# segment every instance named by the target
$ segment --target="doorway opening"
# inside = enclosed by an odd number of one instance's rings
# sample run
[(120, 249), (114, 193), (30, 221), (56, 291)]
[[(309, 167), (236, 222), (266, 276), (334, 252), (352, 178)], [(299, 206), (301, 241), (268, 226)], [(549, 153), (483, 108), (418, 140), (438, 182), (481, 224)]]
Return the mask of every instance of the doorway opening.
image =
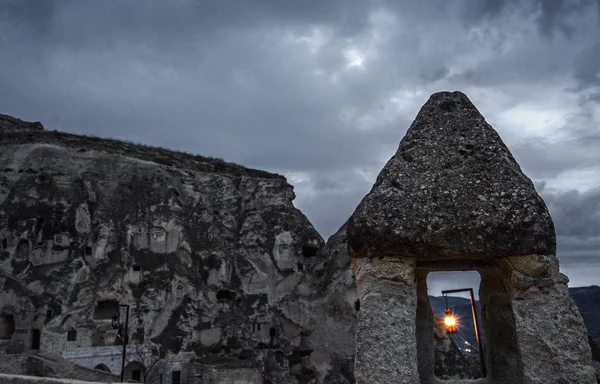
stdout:
[[(512, 268), (504, 259), (465, 259), (463, 260), (433, 260), (417, 262), (417, 350), (419, 375), (422, 382), (453, 379), (452, 383), (469, 383), (472, 377), (486, 378), (482, 383), (492, 382), (523, 383), (523, 366), (516, 331), (516, 326), (512, 304), (511, 282)], [(461, 290), (465, 288), (472, 288), (482, 344), (483, 356), (480, 356), (479, 346), (474, 335), (475, 331), (473, 315), (470, 308), (470, 293), (448, 293), (448, 306), (451, 312), (456, 314), (457, 331), (455, 335), (449, 335), (443, 320), (445, 316), (446, 300), (441, 291)], [(468, 361), (477, 361), (474, 370), (469, 368)], [(461, 365), (461, 360), (468, 363)]]
[[(427, 280), (428, 297), (434, 317), (434, 335), (435, 367), (434, 372), (436, 377), (443, 380), (460, 378), (465, 379), (473, 379), (483, 377), (485, 372), (480, 358), (485, 355), (485, 333), (482, 326), (480, 305), (478, 300), (481, 277), (477, 271), (444, 271), (428, 273)], [(452, 291), (472, 288), (475, 301), (472, 306), (469, 291), (452, 292), (444, 295), (444, 292), (448, 290)], [(476, 317), (473, 316), (473, 306), (475, 307)], [(481, 355), (479, 344), (484, 349)]]
[(40, 330), (38, 329), (32, 329), (32, 336), (31, 349), (34, 350), (39, 350), (40, 348)]

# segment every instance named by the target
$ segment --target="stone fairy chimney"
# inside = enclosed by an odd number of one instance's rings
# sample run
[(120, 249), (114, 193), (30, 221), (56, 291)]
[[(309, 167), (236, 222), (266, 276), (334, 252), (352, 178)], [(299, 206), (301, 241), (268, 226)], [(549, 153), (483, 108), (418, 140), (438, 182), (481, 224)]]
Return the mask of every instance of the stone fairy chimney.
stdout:
[(559, 272), (554, 225), (544, 202), (496, 132), (462, 92), (441, 92), (433, 95), (422, 108), (401, 142), (397, 151), (380, 173), (373, 187), (350, 218), (347, 229), (349, 250), (353, 260), (360, 303), (356, 341), (355, 375), (357, 384), (434, 383), (433, 318), (428, 300), (426, 279), (429, 272), (477, 270), (481, 275), (480, 298), (486, 341), (487, 377), (478, 383), (544, 384), (561, 383), (592, 384), (596, 382), (585, 328), (580, 315), (567, 293), (567, 277)]

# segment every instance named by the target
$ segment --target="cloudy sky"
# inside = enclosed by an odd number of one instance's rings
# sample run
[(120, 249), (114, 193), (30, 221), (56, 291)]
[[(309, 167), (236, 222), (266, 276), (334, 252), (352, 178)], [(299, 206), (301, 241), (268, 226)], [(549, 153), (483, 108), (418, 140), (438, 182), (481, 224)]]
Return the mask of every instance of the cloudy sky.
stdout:
[(369, 190), (383, 164), (393, 155), (408, 126), (430, 94), (442, 90), (460, 90), (465, 92), (502, 137), (549, 206), (557, 227), (559, 254), (564, 272), (571, 277), (571, 286), (600, 284), (600, 0), (436, 0), (420, 1), (350, 0), (104, 1), (0, 0), (0, 112), (28, 120), (41, 121), (47, 129), (118, 138), (192, 152), (284, 174), (295, 187), (296, 203), (326, 239), (337, 230)]

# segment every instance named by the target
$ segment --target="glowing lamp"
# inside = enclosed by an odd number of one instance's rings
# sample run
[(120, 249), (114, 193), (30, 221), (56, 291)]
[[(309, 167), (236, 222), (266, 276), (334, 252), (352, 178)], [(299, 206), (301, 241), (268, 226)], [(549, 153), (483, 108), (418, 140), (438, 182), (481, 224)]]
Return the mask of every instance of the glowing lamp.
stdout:
[(455, 333), (456, 331), (456, 322), (457, 324), (456, 318), (452, 313), (451, 309), (446, 307), (445, 311), (444, 322), (445, 328), (446, 326), (447, 333)]

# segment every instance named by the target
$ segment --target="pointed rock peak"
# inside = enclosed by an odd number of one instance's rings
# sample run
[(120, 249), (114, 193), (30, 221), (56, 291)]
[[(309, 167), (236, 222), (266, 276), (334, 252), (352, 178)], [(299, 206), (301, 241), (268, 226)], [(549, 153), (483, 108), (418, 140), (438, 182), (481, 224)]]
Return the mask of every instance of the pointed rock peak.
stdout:
[(486, 121), (469, 99), (462, 92), (441, 92), (432, 95), (422, 108), (401, 142), (397, 151), (380, 173), (370, 193), (362, 200), (348, 223), (348, 243), (353, 257), (415, 257), (423, 260), (488, 258), (532, 254), (555, 254), (555, 238), (554, 227), (546, 206), (529, 178), (524, 175), (514, 158), (497, 133)]

